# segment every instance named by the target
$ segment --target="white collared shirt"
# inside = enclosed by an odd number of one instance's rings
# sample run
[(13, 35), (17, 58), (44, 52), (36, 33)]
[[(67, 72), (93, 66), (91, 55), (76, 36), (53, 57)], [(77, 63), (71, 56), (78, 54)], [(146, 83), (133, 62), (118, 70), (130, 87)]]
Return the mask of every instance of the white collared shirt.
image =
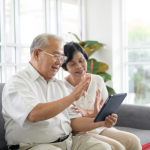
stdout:
[(5, 128), (6, 132), (5, 137), (8, 145), (14, 145), (22, 143), (20, 142), (32, 144), (37, 143), (45, 143), (52, 142), (56, 140), (60, 137), (67, 135), (72, 131), (70, 124), (70, 119), (73, 118), (80, 117), (81, 115), (73, 113), (69, 108), (63, 111), (63, 112), (52, 118), (44, 121), (40, 121), (36, 123), (31, 123), (26, 119), (31, 110), (39, 103), (45, 103), (55, 101), (67, 96), (66, 90), (63, 82), (58, 80), (54, 78), (49, 79), (48, 84), (45, 80), (33, 67), (30, 63), (27, 68), (19, 72), (11, 77), (5, 85), (3, 90), (2, 97), (2, 112), (5, 122)]
[[(74, 102), (75, 105), (76, 103), (76, 106), (82, 109), (87, 110), (94, 110), (94, 105), (96, 96), (96, 92), (99, 88), (101, 92), (100, 95), (100, 99), (103, 98), (104, 98), (104, 102), (107, 99), (108, 95), (108, 94), (103, 78), (98, 75), (91, 74), (91, 80), (87, 91), (84, 97), (83, 95), (79, 100)], [(69, 82), (64, 79), (63, 82), (64, 82), (66, 87), (67, 87), (68, 94), (69, 94), (73, 91), (74, 87), (75, 86), (72, 86)], [(98, 127), (100, 128), (95, 129), (89, 132), (94, 133), (98, 133), (102, 132), (105, 128), (103, 127)]]

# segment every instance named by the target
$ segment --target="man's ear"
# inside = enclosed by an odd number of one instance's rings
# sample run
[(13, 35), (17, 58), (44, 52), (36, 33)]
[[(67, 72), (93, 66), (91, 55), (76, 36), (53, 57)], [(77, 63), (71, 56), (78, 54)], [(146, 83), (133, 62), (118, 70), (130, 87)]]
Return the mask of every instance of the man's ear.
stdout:
[(33, 56), (36, 61), (38, 61), (40, 53), (41, 52), (37, 49), (36, 48), (33, 52)]

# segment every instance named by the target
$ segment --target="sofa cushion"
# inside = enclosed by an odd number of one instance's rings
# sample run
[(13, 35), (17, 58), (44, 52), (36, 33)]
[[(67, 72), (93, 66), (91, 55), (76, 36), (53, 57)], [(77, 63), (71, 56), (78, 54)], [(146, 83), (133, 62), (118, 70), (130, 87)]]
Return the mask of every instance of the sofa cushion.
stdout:
[(135, 134), (140, 140), (141, 141), (141, 145), (144, 145), (150, 142), (150, 130), (134, 129), (136, 128), (123, 127), (115, 126), (116, 129), (128, 132)]
[(118, 114), (118, 120), (116, 126), (128, 127), (140, 129), (150, 130), (150, 107), (146, 106), (136, 105), (122, 104), (119, 108), (116, 113)]
[[(4, 124), (4, 120), (2, 114), (3, 113), (0, 113), (0, 150), (8, 150), (6, 141), (5, 140), (5, 135)], [(3, 112), (2, 111), (2, 90), (4, 86), (4, 83), (0, 83), (0, 112)]]

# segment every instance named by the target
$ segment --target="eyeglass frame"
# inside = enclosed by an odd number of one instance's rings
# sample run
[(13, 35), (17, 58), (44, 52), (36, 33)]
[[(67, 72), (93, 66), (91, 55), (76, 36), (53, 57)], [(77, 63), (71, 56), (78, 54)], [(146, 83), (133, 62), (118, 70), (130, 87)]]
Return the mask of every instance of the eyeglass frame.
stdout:
[[(66, 62), (68, 58), (67, 56), (62, 56), (58, 54), (57, 55), (58, 55), (62, 58), (60, 59), (57, 59), (57, 62), (59, 60), (60, 61), (61, 59), (62, 62), (62, 64)], [(38, 49), (39, 51), (44, 53), (53, 57), (53, 59), (55, 59), (54, 56), (56, 56), (56, 55), (53, 55), (46, 52), (44, 50)], [(63, 58), (65, 58), (65, 61), (63, 63)], [(58, 58), (59, 57), (57, 57), (57, 58)]]

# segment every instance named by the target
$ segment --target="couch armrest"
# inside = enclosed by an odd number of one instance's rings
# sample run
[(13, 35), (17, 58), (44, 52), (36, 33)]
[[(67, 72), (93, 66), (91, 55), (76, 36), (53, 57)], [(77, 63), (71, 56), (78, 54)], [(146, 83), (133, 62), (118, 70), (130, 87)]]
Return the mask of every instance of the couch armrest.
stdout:
[(136, 105), (125, 104), (122, 104), (117, 111), (116, 114), (118, 114), (118, 120), (116, 126), (128, 127), (140, 129), (150, 130), (150, 107), (146, 106)]

